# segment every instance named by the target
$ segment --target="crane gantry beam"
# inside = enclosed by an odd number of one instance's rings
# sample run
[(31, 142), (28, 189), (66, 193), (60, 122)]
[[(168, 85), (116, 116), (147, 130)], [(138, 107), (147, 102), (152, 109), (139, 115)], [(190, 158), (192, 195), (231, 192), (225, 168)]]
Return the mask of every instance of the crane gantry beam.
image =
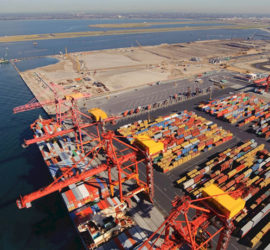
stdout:
[[(163, 250), (180, 248), (186, 244), (193, 250), (206, 249), (216, 235), (220, 234), (216, 249), (221, 250), (227, 249), (231, 234), (235, 227), (231, 219), (224, 215), (216, 208), (206, 201), (213, 199), (216, 196), (228, 195), (229, 194), (233, 197), (245, 197), (249, 194), (250, 188), (239, 184), (237, 191), (226, 192), (219, 194), (200, 198), (193, 200), (188, 196), (184, 196), (182, 197), (176, 196), (172, 203), (172, 208), (169, 214), (163, 223), (159, 227), (139, 248), (140, 250), (145, 248), (150, 249), (158, 249)], [(212, 228), (210, 233), (211, 219), (220, 222), (215, 224), (216, 226)], [(195, 210), (195, 216), (191, 216), (190, 210)], [(163, 237), (162, 243), (158, 242)], [(211, 233), (215, 227), (216, 231)], [(182, 217), (182, 221), (178, 219)]]

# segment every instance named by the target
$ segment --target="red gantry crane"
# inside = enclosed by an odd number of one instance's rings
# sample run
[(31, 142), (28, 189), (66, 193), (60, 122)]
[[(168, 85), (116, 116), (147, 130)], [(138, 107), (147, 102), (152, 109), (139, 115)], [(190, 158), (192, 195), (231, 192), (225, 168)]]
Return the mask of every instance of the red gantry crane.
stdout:
[(27, 103), (27, 104), (19, 106), (14, 108), (13, 111), (14, 114), (27, 111), (33, 110), (39, 108), (43, 108), (46, 106), (55, 105), (55, 110), (56, 120), (60, 125), (62, 121), (62, 119), (63, 112), (62, 107), (63, 105), (67, 106), (67, 104), (71, 105), (69, 104), (75, 105), (75, 101), (82, 98), (87, 98), (91, 96), (90, 94), (80, 93), (76, 93), (64, 95), (64, 97), (60, 97), (58, 93), (60, 91), (64, 94), (64, 90), (59, 86), (52, 82), (48, 84), (44, 82), (49, 89), (53, 92), (54, 98), (53, 100), (47, 100), (40, 102), (35, 98), (34, 98)]
[[(141, 245), (139, 249), (158, 249), (162, 250), (173, 249), (177, 249), (186, 245), (193, 250), (206, 249), (212, 246), (212, 241), (215, 236), (220, 234), (216, 249), (227, 249), (231, 234), (235, 228), (232, 221), (236, 214), (239, 214), (242, 210), (245, 203), (240, 197), (244, 197), (248, 194), (244, 187), (239, 187), (237, 191), (227, 193), (213, 185), (215, 187), (210, 187), (218, 190), (218, 194), (209, 196), (205, 196), (195, 200), (191, 200), (190, 196), (184, 196), (182, 197), (176, 196), (172, 203), (172, 209), (166, 219), (158, 229)], [(219, 197), (225, 200), (227, 199), (229, 194), (231, 194), (229, 198), (233, 202), (237, 201), (239, 204), (238, 209), (231, 214), (224, 212), (224, 207), (212, 199)], [(234, 198), (239, 198), (238, 200), (234, 200)]]
[[(90, 94), (78, 93), (68, 94), (61, 98), (59, 96), (58, 92), (60, 91), (64, 94), (64, 90), (59, 86), (53, 83), (52, 82), (48, 84), (44, 81), (37, 75), (43, 83), (48, 88), (53, 92), (54, 96), (54, 100), (47, 100), (39, 103), (35, 97), (29, 102), (25, 105), (19, 106), (13, 109), (14, 114), (27, 111), (32, 110), (39, 108), (43, 108), (50, 105), (55, 105), (55, 119), (44, 119), (40, 118), (35, 121), (31, 126), (31, 128), (35, 127), (39, 124), (41, 130), (41, 126), (44, 127), (44, 132), (42, 136), (36, 136), (32, 139), (24, 141), (23, 147), (26, 147), (32, 144), (40, 142), (49, 140), (58, 136), (62, 136), (74, 132), (76, 140), (77, 146), (79, 148), (84, 152), (83, 144), (85, 143), (82, 139), (83, 134), (87, 135), (94, 140), (99, 140), (99, 131), (97, 128), (97, 135), (94, 134), (85, 130), (87, 128), (96, 125), (93, 122), (81, 124), (81, 116), (91, 119), (92, 118), (83, 113), (78, 110), (76, 103), (77, 99), (87, 98), (91, 96)], [(67, 129), (61, 128), (63, 121), (70, 119), (73, 125)], [(49, 126), (53, 126), (53, 129), (47, 129), (51, 127)], [(64, 105), (65, 111), (62, 110)]]
[[(71, 184), (81, 181), (87, 178), (105, 171), (107, 170), (110, 189), (112, 196), (114, 195), (114, 189), (117, 185), (119, 188), (120, 201), (127, 200), (135, 194), (146, 190), (152, 200), (153, 196), (153, 173), (151, 160), (138, 149), (127, 144), (118, 138), (122, 136), (116, 136), (113, 131), (106, 132), (104, 129), (104, 123), (109, 122), (114, 123), (118, 117), (109, 117), (102, 121), (92, 122), (92, 118), (76, 109), (71, 98), (72, 105), (70, 107), (71, 116), (73, 123), (71, 127), (63, 130), (62, 122), (60, 123), (51, 119), (45, 119), (39, 118), (30, 126), (35, 132), (34, 138), (29, 140), (25, 140), (24, 145), (29, 146), (30, 144), (45, 142), (74, 132), (77, 143), (79, 136), (81, 152), (85, 153), (84, 149), (84, 145), (89, 143), (95, 140), (98, 141), (98, 145), (92, 149), (78, 162), (72, 166), (65, 167), (60, 177), (54, 180), (54, 182), (47, 187), (41, 189), (28, 195), (26, 195), (17, 200), (17, 204), (19, 208), (30, 207), (32, 202), (37, 199), (56, 191), (60, 191)], [(91, 163), (97, 155), (101, 148), (105, 148), (105, 153), (107, 157), (107, 164), (103, 164), (95, 168), (91, 168)], [(125, 182), (131, 179), (136, 180), (137, 188), (126, 194), (124, 194), (122, 186), (124, 182)], [(147, 179), (146, 183), (140, 180), (139, 177), (138, 167), (141, 162), (146, 162)], [(76, 170), (80, 163), (90, 156), (91, 159), (84, 168), (85, 170), (80, 173), (80, 171), (75, 171), (76, 175), (72, 174), (72, 170)], [(82, 137), (82, 131), (93, 139), (85, 142)], [(116, 169), (118, 176), (118, 180), (113, 180), (112, 175), (112, 169)], [(77, 118), (78, 114), (88, 119), (89, 122), (82, 123), (80, 119)], [(96, 126), (97, 134), (92, 133), (88, 131), (91, 126)], [(48, 128), (53, 125), (54, 129), (49, 130)], [(39, 136), (38, 132), (42, 129), (42, 133)], [(40, 107), (45, 104), (40, 104), (40, 106), (36, 104), (36, 106)], [(125, 149), (118, 150), (119, 146)], [(137, 160), (138, 156), (142, 159)], [(23, 108), (18, 109), (23, 111)], [(27, 110), (31, 109), (25, 108)]]
[[(118, 187), (119, 195), (121, 202), (126, 200), (128, 202), (131, 197), (139, 192), (144, 191), (149, 194), (150, 200), (153, 198), (153, 172), (152, 163), (149, 156), (137, 148), (130, 146), (118, 138), (123, 136), (116, 136), (113, 131), (106, 132), (103, 125), (107, 122), (114, 123), (118, 117), (109, 117), (101, 121), (93, 122), (91, 117), (79, 111), (76, 107), (75, 98), (59, 98), (54, 84), (50, 84), (52, 90), (56, 99), (52, 101), (47, 101), (40, 103), (32, 101), (27, 104), (13, 109), (15, 113), (26, 111), (42, 107), (46, 105), (56, 105), (56, 119), (45, 119), (39, 118), (31, 125), (31, 129), (35, 132), (34, 138), (29, 140), (25, 140), (24, 146), (28, 146), (32, 144), (45, 142), (62, 137), (71, 133), (75, 134), (76, 141), (77, 145), (80, 144), (80, 151), (84, 153), (82, 158), (77, 162), (61, 169), (62, 174), (49, 185), (25, 196), (21, 196), (16, 202), (19, 208), (26, 208), (31, 207), (31, 203), (36, 200), (57, 191), (61, 191), (64, 188), (70, 185), (84, 180), (88, 178), (101, 173), (107, 170), (108, 175), (108, 179), (111, 195), (114, 196), (115, 191), (115, 187)], [(91, 164), (95, 158), (103, 148), (106, 158), (106, 163), (92, 168)], [(139, 164), (144, 162), (146, 166), (146, 171), (147, 181), (143, 182), (139, 177)], [(132, 179), (136, 184), (136, 188), (130, 191), (125, 192), (122, 184)], [(89, 151), (84, 149), (85, 145), (95, 140), (99, 143)], [(62, 127), (67, 118), (72, 120), (72, 125), (67, 128)], [(68, 107), (68, 111), (64, 116), (60, 105), (64, 105)], [(86, 134), (93, 139), (84, 142), (82, 133)], [(90, 131), (90, 126), (95, 126), (97, 131), (96, 135)], [(117, 178), (113, 178), (112, 170), (117, 172)], [(84, 117), (87, 122), (82, 122), (80, 116)], [(84, 164), (83, 170), (78, 168)], [(84, 163), (87, 158), (88, 162), (85, 165)], [(81, 97), (87, 97), (90, 95), (84, 95)]]
[[(146, 183), (139, 179), (139, 173), (138, 168), (140, 163), (144, 162), (146, 163), (147, 173), (152, 173), (148, 168), (152, 168), (152, 164), (147, 161), (150, 160), (143, 157), (138, 160), (140, 153), (139, 149), (131, 146), (122, 141), (115, 135), (113, 131), (109, 131), (101, 133), (101, 139), (97, 146), (91, 150), (78, 162), (64, 171), (62, 175), (53, 181), (53, 183), (46, 187), (27, 195), (20, 197), (17, 201), (17, 206), (20, 208), (30, 207), (33, 201), (45, 196), (56, 191), (60, 191), (71, 184), (81, 181), (105, 171), (108, 171), (108, 179), (111, 195), (114, 196), (115, 187), (118, 186), (119, 190), (119, 196), (121, 201), (127, 200), (139, 192), (144, 191), (148, 193), (152, 198), (153, 183), (151, 182), (152, 178), (148, 178)], [(106, 164), (103, 164), (93, 168), (91, 168), (91, 163), (95, 158), (102, 148), (103, 148), (107, 158)], [(135, 180), (137, 187), (131, 191), (125, 193), (123, 190), (123, 183), (131, 179)], [(76, 169), (80, 163), (90, 156), (93, 156), (91, 158), (85, 167), (83, 172), (75, 171), (76, 175), (72, 174), (72, 170)], [(112, 177), (112, 173), (113, 169), (116, 169), (118, 178), (115, 181)], [(122, 149), (118, 149), (120, 146)]]

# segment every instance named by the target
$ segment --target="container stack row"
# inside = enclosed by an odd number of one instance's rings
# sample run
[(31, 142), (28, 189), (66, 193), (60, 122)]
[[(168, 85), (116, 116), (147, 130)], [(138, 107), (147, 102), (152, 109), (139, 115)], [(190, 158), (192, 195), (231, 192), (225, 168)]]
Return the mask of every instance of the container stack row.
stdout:
[(215, 157), (205, 163), (202, 167), (198, 167), (186, 173), (177, 180), (177, 184), (193, 197), (199, 197), (203, 188), (213, 184), (218, 185), (222, 190), (227, 192), (237, 190), (243, 187), (248, 188), (248, 195), (246, 195), (244, 199), (246, 202), (244, 211), (234, 217), (234, 223), (237, 227), (240, 237), (244, 237), (253, 230), (260, 230), (260, 228), (265, 226), (265, 224), (261, 223), (268, 214), (270, 210), (270, 153), (264, 149), (264, 144), (258, 145), (254, 140), (250, 140), (228, 149), (220, 153)]
[(144, 148), (150, 155), (157, 167), (164, 172), (171, 170), (197, 156), (202, 152), (205, 152), (233, 138), (233, 134), (223, 129), (212, 122), (202, 117), (198, 116), (193, 112), (183, 111), (182, 112), (168, 116), (160, 117), (149, 123), (147, 120), (135, 122), (136, 123), (125, 125), (118, 129), (119, 133), (124, 136), (132, 143), (140, 142), (139, 144), (144, 144)]
[(226, 97), (218, 99), (213, 100), (206, 104), (200, 104), (199, 107), (202, 110), (216, 117), (227, 121), (232, 124), (236, 124), (240, 127), (249, 124), (249, 123), (258, 119), (262, 116), (266, 115), (270, 113), (270, 107), (268, 103), (262, 99), (257, 97), (250, 94), (242, 93), (238, 93), (240, 94), (233, 95)]
[[(261, 240), (266, 233), (268, 233), (270, 229), (270, 222), (268, 222), (267, 225), (266, 225), (251, 239), (250, 243), (250, 247), (254, 248)], [(270, 244), (269, 242), (268, 248), (270, 249)]]
[(259, 117), (258, 121), (256, 121), (256, 123), (252, 125), (252, 128), (253, 130), (258, 136), (263, 137), (267, 139), (269, 139), (270, 135), (270, 111), (266, 113)]
[(91, 202), (97, 202), (101, 199), (103, 199), (109, 196), (109, 191), (105, 182), (102, 180), (98, 178), (93, 178), (80, 184), (79, 183), (71, 185), (69, 190), (65, 192), (62, 192), (62, 196), (69, 211), (71, 211)]

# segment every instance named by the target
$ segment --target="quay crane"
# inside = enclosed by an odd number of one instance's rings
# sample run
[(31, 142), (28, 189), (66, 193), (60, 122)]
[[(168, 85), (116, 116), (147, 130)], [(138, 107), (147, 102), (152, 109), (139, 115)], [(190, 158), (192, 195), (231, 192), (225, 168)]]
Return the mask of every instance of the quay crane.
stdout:
[[(102, 121), (92, 122), (92, 118), (76, 109), (72, 98), (70, 107), (69, 105), (73, 127), (66, 129), (62, 129), (63, 121), (68, 116), (62, 116), (62, 112), (57, 114), (58, 119), (46, 119), (38, 118), (30, 127), (37, 132), (41, 127), (45, 131), (40, 135), (35, 135), (33, 139), (25, 140), (24, 145), (28, 146), (35, 143), (39, 143), (74, 132), (77, 144), (78, 138), (77, 132), (79, 131), (79, 136), (81, 152), (85, 154), (84, 145), (96, 140), (99, 143), (88, 152), (74, 165), (65, 167), (61, 176), (55, 179), (50, 185), (30, 194), (20, 197), (17, 201), (17, 206), (20, 208), (30, 207), (33, 201), (56, 191), (60, 191), (71, 184), (81, 181), (105, 171), (108, 172), (109, 187), (112, 196), (114, 196), (114, 187), (119, 186), (119, 194), (121, 202), (125, 200), (128, 202), (131, 197), (139, 192), (144, 191), (149, 194), (149, 199), (152, 200), (154, 195), (153, 182), (153, 170), (152, 163), (148, 155), (137, 148), (130, 146), (118, 138), (123, 136), (118, 136), (112, 131), (105, 131), (104, 126), (105, 122), (112, 122), (121, 117), (109, 117)], [(107, 158), (107, 162), (91, 169), (91, 162), (94, 160), (101, 148), (103, 148)], [(135, 180), (136, 184), (136, 189), (124, 194), (122, 187), (124, 182), (131, 179)], [(139, 174), (138, 167), (143, 161), (146, 166), (146, 171), (147, 181), (146, 183), (139, 179)], [(92, 126), (96, 126), (97, 134), (84, 131), (83, 132), (93, 139), (89, 141), (84, 142), (82, 136), (82, 130)], [(47, 104), (48, 102), (31, 105), (27, 104), (25, 107), (15, 108), (15, 111), (25, 111), (40, 107)], [(92, 159), (84, 166), (84, 170), (80, 171), (78, 167), (88, 156)], [(112, 170), (114, 167), (117, 171), (118, 179), (113, 181), (112, 177)], [(90, 120), (84, 124), (77, 117), (78, 114)], [(49, 125), (57, 126), (53, 131), (46, 131), (45, 127), (51, 126)], [(56, 101), (56, 106), (60, 103)], [(121, 150), (117, 149), (122, 146)]]
[[(142, 191), (144, 191), (149, 194), (151, 200), (153, 196), (153, 190), (152, 165), (150, 159), (146, 158), (140, 154), (140, 150), (127, 144), (119, 139), (114, 133), (113, 131), (110, 131), (101, 133), (101, 139), (97, 146), (92, 149), (74, 165), (66, 169), (61, 176), (56, 179), (48, 186), (32, 193), (19, 198), (16, 205), (20, 208), (30, 207), (33, 201), (45, 196), (56, 191), (60, 191), (71, 184), (81, 181), (100, 173), (106, 171), (108, 172), (108, 179), (111, 195), (114, 196), (114, 189), (117, 185), (119, 188), (119, 194), (121, 202), (125, 200), (126, 202), (134, 195)], [(91, 163), (103, 147), (107, 158), (106, 163), (93, 168), (90, 167)], [(122, 187), (124, 182), (125, 182), (131, 179), (135, 180), (137, 187), (131, 191), (124, 194)], [(139, 173), (138, 168), (140, 163), (146, 163), (146, 169), (148, 178), (146, 183), (139, 179)], [(92, 155), (90, 160), (84, 167), (85, 170), (80, 173), (80, 171), (76, 171), (74, 176), (72, 170), (76, 170), (79, 164), (84, 160)], [(113, 180), (112, 175), (112, 169), (115, 168), (117, 172), (118, 178), (117, 180)], [(121, 145), (122, 149), (120, 150), (115, 146), (116, 142), (118, 147)]]

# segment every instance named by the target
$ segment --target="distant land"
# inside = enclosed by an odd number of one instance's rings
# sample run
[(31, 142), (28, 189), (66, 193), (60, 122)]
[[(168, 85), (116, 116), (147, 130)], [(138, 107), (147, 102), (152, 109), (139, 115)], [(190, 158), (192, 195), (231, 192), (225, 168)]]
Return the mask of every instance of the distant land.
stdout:
[(215, 23), (214, 21), (198, 21), (200, 22), (192, 21), (181, 21), (177, 22), (149, 22), (131, 23), (114, 23), (96, 24), (88, 25), (89, 27), (102, 28), (126, 28), (143, 27), (147, 27), (159, 25), (165, 25), (184, 24), (190, 24)]
[(260, 14), (256, 13), (246, 14), (227, 14), (191, 13), (159, 13), (157, 12), (153, 13), (149, 12), (131, 13), (89, 13), (85, 12), (65, 13), (58, 12), (60, 13), (3, 13), (2, 14), (0, 10), (0, 20), (26, 20), (49, 19), (98, 19), (96, 18), (104, 19), (109, 19), (107, 18), (116, 19), (116, 18), (123, 19), (134, 19), (138, 18), (145, 19), (176, 19), (174, 18), (183, 19), (191, 19), (198, 18), (196, 19), (202, 18), (206, 19), (227, 18), (232, 18), (236, 17), (243, 18), (270, 18), (270, 14)]
[(201, 30), (227, 29), (267, 29), (270, 25), (254, 24), (249, 24), (245, 25), (241, 24), (237, 25), (221, 25), (215, 26), (187, 26), (183, 27), (163, 28), (158, 28), (136, 29), (129, 29), (111, 30), (91, 31), (75, 32), (57, 33), (39, 34), (27, 35), (5, 36), (0, 37), (0, 43), (26, 41), (44, 40), (53, 39), (75, 38), (78, 37), (102, 36), (109, 35), (135, 34), (149, 33), (170, 32), (180, 31)]

